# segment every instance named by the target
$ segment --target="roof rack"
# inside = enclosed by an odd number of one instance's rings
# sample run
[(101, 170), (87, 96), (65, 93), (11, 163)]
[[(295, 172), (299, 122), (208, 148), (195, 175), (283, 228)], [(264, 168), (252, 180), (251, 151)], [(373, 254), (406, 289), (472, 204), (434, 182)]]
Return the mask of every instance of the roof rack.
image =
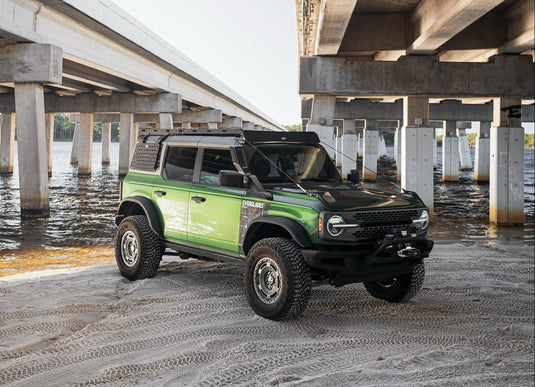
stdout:
[(242, 137), (244, 132), (240, 129), (207, 129), (203, 128), (197, 129), (184, 129), (180, 128), (168, 129), (161, 129), (143, 128), (139, 130), (139, 136), (143, 136), (158, 135), (162, 136), (183, 135), (198, 135), (207, 136), (211, 135), (218, 136), (225, 136)]

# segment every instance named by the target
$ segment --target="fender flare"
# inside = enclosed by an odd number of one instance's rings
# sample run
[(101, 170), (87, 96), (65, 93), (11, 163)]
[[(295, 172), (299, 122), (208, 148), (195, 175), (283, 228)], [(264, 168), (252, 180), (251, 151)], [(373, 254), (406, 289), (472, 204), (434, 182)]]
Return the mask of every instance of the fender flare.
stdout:
[(292, 238), (300, 247), (305, 248), (311, 247), (312, 245), (308, 236), (306, 232), (301, 225), (300, 225), (294, 220), (278, 216), (261, 216), (254, 219), (248, 226), (247, 233), (244, 239), (244, 243), (247, 239), (250, 231), (255, 229), (255, 225), (262, 223), (273, 224), (281, 227), (287, 231), (291, 236)]
[(125, 216), (126, 209), (130, 202), (139, 205), (144, 212), (149, 222), (150, 227), (156, 235), (162, 239), (163, 235), (158, 214), (153, 204), (150, 199), (144, 197), (138, 196), (134, 196), (123, 199), (119, 206), (115, 219), (115, 224), (118, 226)]

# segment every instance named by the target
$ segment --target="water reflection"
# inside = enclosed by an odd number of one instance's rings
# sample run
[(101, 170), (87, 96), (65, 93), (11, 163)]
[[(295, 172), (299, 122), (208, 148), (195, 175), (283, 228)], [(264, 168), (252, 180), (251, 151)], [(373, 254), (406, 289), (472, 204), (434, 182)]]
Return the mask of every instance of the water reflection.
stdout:
[[(91, 178), (79, 178), (75, 167), (70, 164), (71, 143), (54, 143), (53, 174), (50, 178), (50, 218), (21, 220), (20, 215), (18, 168), (16, 155), (14, 176), (0, 176), (0, 269), (17, 259), (33, 263), (28, 254), (33, 257), (42, 256), (43, 260), (52, 262), (58, 255), (64, 259), (62, 251), (78, 248), (82, 255), (77, 257), (81, 262), (88, 258), (83, 246), (108, 246), (101, 255), (110, 257), (115, 227), (113, 221), (118, 202), (118, 143), (111, 144), (111, 164), (101, 165), (101, 143), (93, 143), (93, 172)], [(436, 240), (459, 241), (519, 241), (533, 245), (535, 240), (534, 155), (534, 149), (528, 149), (525, 155), (525, 225), (517, 227), (498, 227), (488, 224), (488, 184), (473, 184), (472, 172), (461, 171), (459, 182), (445, 183), (441, 181), (441, 159), (438, 160), (438, 167), (434, 174), (435, 206), (435, 221), (430, 230), (430, 237)], [(393, 148), (387, 148), (389, 158), (380, 162), (377, 186), (390, 190), (395, 188), (390, 184), (396, 181), (396, 170), (393, 158)], [(99, 250), (95, 247), (86, 247), (87, 251)]]

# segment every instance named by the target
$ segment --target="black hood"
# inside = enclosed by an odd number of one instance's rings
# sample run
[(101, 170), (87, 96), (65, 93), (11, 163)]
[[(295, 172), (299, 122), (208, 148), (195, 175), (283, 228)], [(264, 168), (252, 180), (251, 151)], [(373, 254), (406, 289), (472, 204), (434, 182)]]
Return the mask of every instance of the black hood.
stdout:
[[(307, 193), (316, 196), (321, 199), (329, 211), (353, 211), (371, 209), (378, 210), (382, 209), (403, 208), (420, 208), (425, 206), (421, 200), (415, 193), (409, 192), (400, 193), (388, 192), (357, 186), (337, 185), (334, 187), (329, 185), (317, 184), (309, 186), (305, 186)], [(290, 190), (296, 192), (295, 188)], [(286, 190), (283, 187), (282, 191)]]

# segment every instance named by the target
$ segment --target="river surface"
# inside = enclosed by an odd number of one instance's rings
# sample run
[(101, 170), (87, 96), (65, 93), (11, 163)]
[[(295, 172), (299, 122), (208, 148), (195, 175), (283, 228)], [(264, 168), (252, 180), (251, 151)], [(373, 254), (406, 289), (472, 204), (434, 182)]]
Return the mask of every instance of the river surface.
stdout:
[[(49, 256), (49, 262), (61, 266), (61, 261), (74, 260), (81, 265), (112, 261), (111, 247), (115, 228), (113, 220), (118, 203), (118, 157), (119, 143), (111, 143), (111, 163), (107, 166), (101, 166), (101, 143), (93, 143), (92, 177), (88, 178), (78, 177), (76, 168), (70, 164), (71, 143), (56, 142), (54, 146), (53, 173), (49, 180), (50, 198), (50, 219), (21, 220), (20, 215), (18, 167), (16, 151), (15, 156), (14, 174), (10, 176), (0, 176), (0, 268), (10, 266), (9, 272), (18, 271), (18, 263), (22, 258), (27, 262), (38, 261), (43, 257)], [(461, 173), (459, 182), (445, 184), (441, 180), (441, 161), (439, 156), (435, 179), (435, 220), (430, 229), (429, 238), (440, 241), (487, 242), (535, 244), (534, 157), (534, 149), (525, 149), (525, 212), (526, 222), (523, 226), (511, 227), (498, 227), (488, 224), (488, 184), (474, 184), (471, 171)], [(378, 186), (394, 189), (389, 182), (395, 182), (396, 176), (395, 165), (392, 158), (393, 148), (387, 147), (389, 157), (379, 163)], [(441, 156), (441, 147), (437, 152)]]

